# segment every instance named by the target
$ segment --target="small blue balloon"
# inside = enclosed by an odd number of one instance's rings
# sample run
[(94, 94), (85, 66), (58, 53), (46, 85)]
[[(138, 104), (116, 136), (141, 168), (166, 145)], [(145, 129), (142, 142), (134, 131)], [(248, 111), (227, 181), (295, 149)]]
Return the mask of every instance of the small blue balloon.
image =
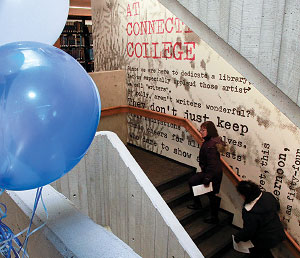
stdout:
[(87, 151), (94, 137), (100, 117), (100, 99), (98, 91), (92, 79), (78, 62), (72, 57), (63, 51), (50, 45), (36, 42), (14, 42), (0, 47), (0, 187), (9, 190), (26, 190), (36, 188), (50, 183), (61, 177), (75, 166), (81, 159)]

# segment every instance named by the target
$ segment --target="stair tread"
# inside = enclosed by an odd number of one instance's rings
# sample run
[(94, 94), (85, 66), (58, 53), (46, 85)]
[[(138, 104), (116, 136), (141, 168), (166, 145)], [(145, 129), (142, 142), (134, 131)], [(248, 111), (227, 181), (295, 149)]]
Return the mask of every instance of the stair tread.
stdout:
[[(193, 201), (191, 200), (187, 202), (185, 202), (173, 208), (172, 210), (174, 214), (179, 221), (181, 221), (189, 216), (190, 216), (196, 213), (199, 213), (199, 218), (200, 216), (200, 214), (204, 212), (204, 210), (194, 210), (187, 208), (187, 205), (193, 204)], [(209, 203), (208, 198), (202, 198), (201, 201), (203, 208), (208, 207)]]
[(202, 253), (207, 258), (211, 257), (230, 244), (232, 244), (232, 234), (233, 234), (238, 231), (230, 225), (226, 225), (220, 230), (214, 234), (207, 238), (199, 242), (197, 245), (199, 249)]
[(165, 201), (167, 203), (175, 199), (183, 196), (190, 193), (189, 188), (189, 187), (187, 182), (182, 182), (182, 183), (176, 186), (166, 190), (161, 193), (161, 195)]
[[(187, 232), (193, 240), (194, 240), (210, 230), (211, 230), (216, 227), (221, 226), (219, 225), (213, 224), (209, 224), (204, 222), (205, 217), (209, 215), (210, 214), (209, 210), (205, 210), (203, 215), (199, 216), (199, 217), (188, 224), (184, 227)], [(219, 212), (219, 216), (220, 224), (227, 219), (229, 219), (230, 215), (220, 210)]]
[(156, 187), (162, 184), (184, 175), (195, 172), (195, 168), (172, 160), (165, 157), (161, 157), (160, 155), (153, 152), (148, 151), (132, 145), (127, 145), (127, 148), (148, 177), (153, 184)]
[(228, 213), (220, 210), (219, 215), (220, 223), (219, 225), (204, 223), (204, 217), (210, 214), (209, 207), (209, 201), (206, 195), (200, 197), (203, 209), (199, 210), (192, 210), (187, 208), (187, 204), (192, 204), (193, 202), (189, 197), (189, 188), (187, 180), (188, 180), (189, 176), (195, 173), (195, 168), (172, 160), (155, 153), (142, 149), (139, 147), (129, 144), (127, 148), (153, 184), (161, 194), (163, 198), (169, 205), (176, 217), (182, 224), (189, 235), (194, 240), (204, 256), (208, 258), (213, 256), (216, 257), (219, 255), (223, 248), (227, 248), (221, 255), (222, 258), (241, 258), (246, 256), (236, 251), (229, 246), (232, 242), (232, 234), (237, 230), (227, 223), (231, 222), (231, 215)]
[(244, 253), (239, 252), (235, 250), (232, 248), (224, 254), (222, 254), (221, 258), (244, 258), (248, 257), (248, 255)]

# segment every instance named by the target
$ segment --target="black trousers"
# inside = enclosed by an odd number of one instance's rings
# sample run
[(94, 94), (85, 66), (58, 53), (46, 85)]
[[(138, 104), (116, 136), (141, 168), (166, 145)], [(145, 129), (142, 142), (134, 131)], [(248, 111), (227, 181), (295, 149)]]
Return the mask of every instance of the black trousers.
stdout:
[[(190, 193), (191, 196), (193, 200), (196, 205), (201, 205), (200, 197), (198, 196), (194, 196), (193, 192), (192, 187), (198, 185), (203, 184), (204, 174), (202, 173), (197, 173), (191, 177), (188, 182), (189, 183)], [(206, 194), (208, 196), (210, 203), (211, 216), (215, 218), (217, 218), (220, 205), (220, 197), (216, 196), (214, 192), (210, 192)]]

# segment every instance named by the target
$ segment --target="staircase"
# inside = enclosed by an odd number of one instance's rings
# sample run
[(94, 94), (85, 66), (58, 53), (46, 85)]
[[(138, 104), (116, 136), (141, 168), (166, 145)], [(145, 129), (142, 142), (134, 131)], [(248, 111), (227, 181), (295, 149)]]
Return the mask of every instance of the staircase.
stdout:
[(192, 203), (188, 185), (188, 179), (196, 172), (195, 168), (189, 166), (148, 151), (128, 143), (127, 148), (161, 195), (179, 221), (193, 240), (205, 257), (210, 258), (234, 258), (247, 257), (247, 255), (235, 251), (232, 246), (232, 234), (238, 230), (232, 223), (233, 215), (224, 210), (220, 209), (219, 214), (220, 223), (216, 225), (214, 224), (208, 224), (203, 222), (204, 218), (210, 215), (208, 196), (201, 196), (201, 201), (204, 209), (199, 210), (189, 210), (186, 206)]

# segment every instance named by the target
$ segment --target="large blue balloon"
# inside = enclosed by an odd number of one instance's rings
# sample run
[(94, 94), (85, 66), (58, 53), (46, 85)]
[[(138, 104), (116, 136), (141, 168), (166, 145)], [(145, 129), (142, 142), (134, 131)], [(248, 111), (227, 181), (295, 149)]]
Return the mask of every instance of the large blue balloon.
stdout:
[(47, 44), (35, 42), (16, 42), (0, 46), (0, 188), (11, 190), (25, 190), (40, 187), (56, 180), (73, 168), (85, 154), (94, 137), (100, 117), (100, 100), (98, 91), (92, 79), (75, 59), (63, 51)]

